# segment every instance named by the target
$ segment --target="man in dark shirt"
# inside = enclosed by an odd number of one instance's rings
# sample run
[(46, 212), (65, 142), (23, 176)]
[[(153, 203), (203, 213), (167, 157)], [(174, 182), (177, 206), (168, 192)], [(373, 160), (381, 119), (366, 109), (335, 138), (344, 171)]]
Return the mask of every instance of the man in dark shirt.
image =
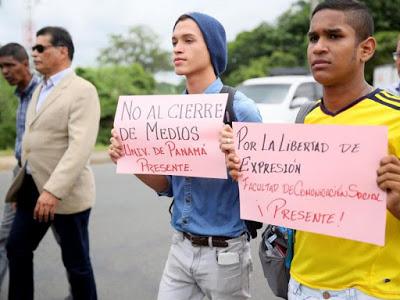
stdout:
[[(12, 86), (16, 86), (15, 94), (20, 102), (16, 113), (16, 130), (15, 153), (15, 157), (18, 163), (14, 170), (14, 175), (20, 166), (21, 154), (21, 144), (23, 135), (25, 130), (25, 123), (26, 111), (31, 98), (32, 94), (39, 82), (39, 78), (30, 71), (29, 64), (29, 57), (24, 47), (16, 43), (9, 43), (0, 48), (0, 69), (3, 76), (8, 83)], [(5, 246), (14, 218), (15, 212), (10, 203), (6, 203), (4, 207), (3, 218), (1, 219), (0, 234), (0, 288), (7, 269), (8, 264)]]

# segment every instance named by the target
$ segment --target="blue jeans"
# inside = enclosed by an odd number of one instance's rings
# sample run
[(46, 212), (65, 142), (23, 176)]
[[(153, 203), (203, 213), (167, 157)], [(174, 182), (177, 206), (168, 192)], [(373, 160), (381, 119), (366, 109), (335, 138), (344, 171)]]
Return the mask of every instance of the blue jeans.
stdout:
[(34, 295), (33, 272), (33, 254), (40, 242), (51, 225), (53, 225), (60, 239), (60, 245), (62, 252), (62, 259), (67, 272), (72, 294), (74, 300), (97, 300), (96, 286), (89, 255), (89, 244), (88, 225), (90, 209), (78, 213), (67, 215), (62, 215), (56, 214), (53, 222), (38, 222), (33, 219), (33, 211), (37, 201), (39, 194), (31, 176), (26, 175), (22, 186), (18, 195), (18, 204), (15, 219), (7, 243), (7, 252), (9, 263), (9, 300), (28, 300), (33, 299)]
[(291, 278), (289, 283), (288, 300), (317, 300), (321, 299), (344, 300), (378, 300), (380, 299), (368, 295), (355, 288), (351, 288), (343, 290), (336, 291), (328, 290), (323, 290), (313, 289), (303, 285)]

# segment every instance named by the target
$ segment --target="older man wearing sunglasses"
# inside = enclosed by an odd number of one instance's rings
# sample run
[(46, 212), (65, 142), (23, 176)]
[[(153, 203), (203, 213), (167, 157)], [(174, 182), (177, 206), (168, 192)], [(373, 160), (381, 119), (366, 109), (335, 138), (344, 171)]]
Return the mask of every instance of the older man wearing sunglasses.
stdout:
[(22, 146), (21, 169), (14, 180), (6, 196), (6, 201), (17, 202), (17, 209), (15, 218), (7, 244), (7, 253), (9, 261), (10, 278), (9, 285), (9, 299), (34, 299), (33, 270), (33, 254), (49, 227), (53, 225), (60, 239), (63, 262), (67, 271), (73, 300), (82, 299), (88, 300), (97, 299), (96, 288), (89, 253), (88, 222), (95, 195), (93, 174), (88, 164), (90, 155), (96, 140), (100, 115), (99, 101), (96, 89), (92, 84), (77, 76), (71, 68), (74, 51), (74, 46), (70, 35), (65, 29), (58, 27), (45, 27), (37, 32), (36, 44), (31, 50), (36, 70), (43, 75), (43, 82), (34, 93), (27, 112), (25, 133)]

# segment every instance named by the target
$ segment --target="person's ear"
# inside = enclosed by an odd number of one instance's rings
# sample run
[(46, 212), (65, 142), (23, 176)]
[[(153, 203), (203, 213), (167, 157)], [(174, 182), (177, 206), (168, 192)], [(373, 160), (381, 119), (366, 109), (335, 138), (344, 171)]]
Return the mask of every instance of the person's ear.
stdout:
[(30, 67), (29, 59), (24, 59), (22, 62), (23, 65), (28, 68)]
[(61, 48), (60, 46), (60, 51), (63, 56), (68, 57), (68, 48), (64, 46), (62, 46)]
[(360, 43), (358, 47), (359, 49), (360, 55), (360, 59), (362, 62), (366, 62), (370, 59), (371, 59), (375, 52), (376, 48), (376, 42), (375, 38), (371, 37), (368, 37), (368, 38), (361, 42)]

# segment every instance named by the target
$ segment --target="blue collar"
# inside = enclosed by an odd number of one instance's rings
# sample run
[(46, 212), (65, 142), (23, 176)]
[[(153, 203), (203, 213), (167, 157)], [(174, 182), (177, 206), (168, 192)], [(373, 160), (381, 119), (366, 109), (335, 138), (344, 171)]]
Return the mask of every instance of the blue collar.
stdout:
[(51, 88), (49, 87), (55, 86), (68, 74), (72, 72), (72, 68), (70, 67), (67, 68), (53, 75), (46, 80), (43, 80), (43, 85), (47, 88)]
[(14, 93), (19, 99), (21, 99), (25, 97), (27, 95), (31, 94), (32, 90), (36, 87), (40, 80), (38, 76), (34, 74), (33, 75), (30, 82), (26, 88), (22, 91), (21, 91), (17, 88)]
[[(206, 94), (212, 94), (219, 93), (221, 90), (223, 86), (223, 84), (220, 78), (218, 77), (205, 89), (203, 93)], [(187, 90), (188, 89), (185, 89), (184, 94), (189, 94)]]

